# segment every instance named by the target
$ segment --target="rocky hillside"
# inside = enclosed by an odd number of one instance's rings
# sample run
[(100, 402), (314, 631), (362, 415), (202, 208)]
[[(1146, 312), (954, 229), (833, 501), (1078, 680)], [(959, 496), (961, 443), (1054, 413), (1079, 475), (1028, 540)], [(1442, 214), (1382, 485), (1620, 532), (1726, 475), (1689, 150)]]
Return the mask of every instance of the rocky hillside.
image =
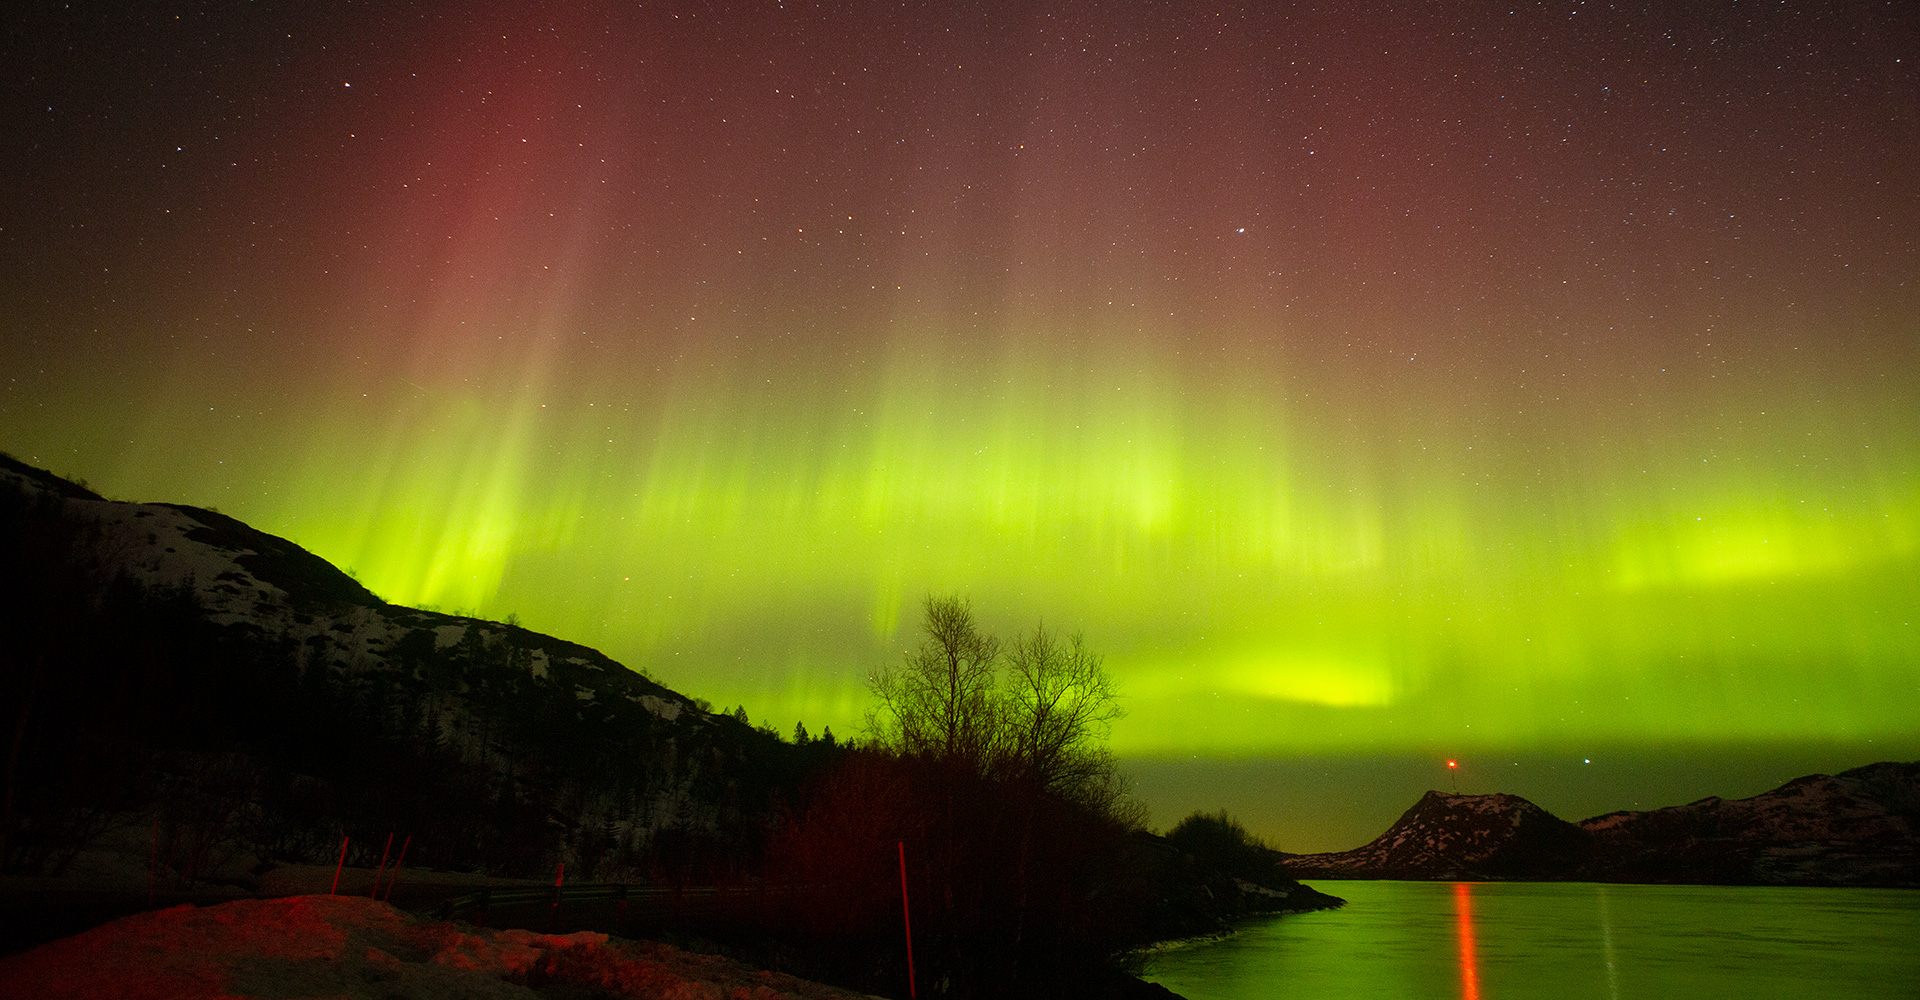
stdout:
[(1617, 812), (1589, 819), (1579, 825), (1593, 836), (1590, 869), (1613, 880), (1798, 885), (1920, 886), (1920, 762), (1882, 762), (1832, 775), (1803, 776), (1761, 795), (1735, 801), (1711, 797), (1690, 804), (1642, 812)]
[(1364, 847), (1335, 854), (1293, 856), (1286, 865), (1295, 877), (1418, 879), (1552, 879), (1562, 870), (1566, 858), (1583, 856), (1591, 836), (1581, 828), (1557, 818), (1526, 799), (1507, 794), (1463, 795), (1429, 791), (1387, 831)]
[(12, 459), (0, 458), (0, 617), (21, 668), (0, 679), (0, 713), (10, 730), (5, 813), (0, 816), (0, 869), (17, 874), (51, 874), (72, 863), (82, 845), (129, 823), (152, 828), (163, 865), (177, 878), (235, 877), (235, 857), (331, 862), (345, 832), (360, 846), (392, 832), (414, 834), (422, 862), (535, 875), (564, 860), (571, 872), (712, 864), (742, 840), (729, 832), (757, 827), (826, 747), (794, 747), (674, 692), (586, 647), (513, 625), (390, 605), (314, 554), (217, 512), (183, 505), (115, 502)]
[(1703, 884), (1920, 886), (1920, 763), (1877, 763), (1834, 775), (1808, 775), (1746, 800), (1712, 798), (1652, 811), (1611, 813), (1571, 825), (1526, 800), (1512, 795), (1451, 795), (1430, 791), (1385, 833), (1366, 846), (1343, 852), (1289, 857), (1287, 871), (1298, 878), (1337, 878), (1571, 880)]

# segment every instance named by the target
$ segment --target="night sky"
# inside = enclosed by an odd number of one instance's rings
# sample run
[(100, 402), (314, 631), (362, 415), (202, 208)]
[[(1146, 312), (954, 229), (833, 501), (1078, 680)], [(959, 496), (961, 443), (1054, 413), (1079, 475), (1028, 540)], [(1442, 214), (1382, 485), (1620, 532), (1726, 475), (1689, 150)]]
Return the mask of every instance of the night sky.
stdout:
[(596, 647), (686, 693), (778, 725), (858, 733), (868, 670), (899, 659), (927, 594), (963, 593), (988, 627), (1079, 629), (1108, 659), (1129, 713), (1111, 736), (1162, 827), (1188, 809), (1226, 807), (1291, 851), (1356, 846), (1430, 787), (1515, 791), (1566, 817), (1760, 791), (1797, 774), (1920, 756), (1920, 21), (1911, 3), (1455, 4), (1214, 7), (1182, 3), (162, 3), (9, 9), (0, 41), (0, 448), (120, 498), (209, 504), (326, 556), (390, 601), (505, 618)]

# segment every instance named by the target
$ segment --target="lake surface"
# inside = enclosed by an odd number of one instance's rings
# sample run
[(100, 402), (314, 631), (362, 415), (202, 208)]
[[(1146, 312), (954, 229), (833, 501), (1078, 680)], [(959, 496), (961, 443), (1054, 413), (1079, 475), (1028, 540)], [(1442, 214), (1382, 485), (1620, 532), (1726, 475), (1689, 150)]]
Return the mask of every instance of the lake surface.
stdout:
[(1638, 1000), (1780, 997), (1920, 998), (1920, 890), (1517, 883), (1327, 881), (1313, 886), (1349, 901), (1344, 909), (1251, 921), (1226, 941), (1160, 954), (1143, 975), (1192, 1000), (1252, 1000), (1256, 998), (1436, 998), (1440, 1000), (1511, 1000), (1515, 998)]

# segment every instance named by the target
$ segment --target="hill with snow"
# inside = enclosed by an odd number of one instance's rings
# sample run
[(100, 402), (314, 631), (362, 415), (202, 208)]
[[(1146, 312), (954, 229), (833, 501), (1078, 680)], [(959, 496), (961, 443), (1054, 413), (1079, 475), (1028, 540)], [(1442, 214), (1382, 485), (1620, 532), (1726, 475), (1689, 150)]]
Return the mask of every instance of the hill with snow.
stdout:
[(1510, 795), (1459, 795), (1430, 791), (1374, 842), (1349, 851), (1288, 857), (1285, 868), (1296, 878), (1353, 878), (1590, 881), (1698, 884), (1920, 886), (1920, 763), (1882, 762), (1832, 775), (1808, 775), (1751, 798), (1728, 801), (1717, 797), (1657, 810), (1609, 813), (1574, 824), (1562, 821), (1525, 799)]
[(1619, 881), (1808, 885), (1920, 886), (1920, 762), (1880, 762), (1832, 775), (1808, 775), (1751, 798), (1732, 800), (1711, 797), (1689, 804), (1648, 811), (1615, 812), (1586, 820), (1579, 825), (1593, 837), (1592, 872)]
[(86, 864), (89, 846), (118, 839), (149, 849), (161, 882), (248, 881), (250, 867), (272, 861), (333, 864), (344, 833), (352, 837), (347, 863), (372, 866), (388, 832), (414, 837), (412, 861), (473, 871), (550, 877), (559, 862), (583, 877), (661, 867), (723, 868), (831, 746), (793, 746), (626, 668), (593, 649), (508, 624), (391, 605), (311, 552), (214, 511), (179, 504), (117, 502), (9, 458), (0, 458), (0, 622), (20, 666), (0, 679), (0, 712), (14, 729), (0, 828), (0, 872), (49, 876)]
[(1580, 828), (1557, 818), (1524, 798), (1507, 794), (1463, 795), (1429, 791), (1386, 832), (1362, 848), (1331, 854), (1292, 856), (1285, 865), (1296, 878), (1472, 879), (1551, 879), (1567, 858), (1584, 852), (1590, 836)]

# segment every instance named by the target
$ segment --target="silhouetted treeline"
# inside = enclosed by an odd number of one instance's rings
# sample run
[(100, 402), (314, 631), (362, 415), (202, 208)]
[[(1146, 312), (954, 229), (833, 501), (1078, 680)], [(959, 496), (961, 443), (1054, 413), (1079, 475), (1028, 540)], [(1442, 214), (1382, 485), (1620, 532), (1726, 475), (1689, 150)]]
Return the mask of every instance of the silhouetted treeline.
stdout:
[[(773, 839), (768, 852), (768, 881), (798, 887), (775, 920), (816, 954), (836, 956), (843, 967), (808, 971), (877, 991), (897, 992), (906, 979), (900, 860), (904, 848), (918, 985), (924, 995), (983, 997), (1100, 995), (1138, 985), (1124, 975), (1130, 951), (1158, 939), (1221, 931), (1227, 919), (1281, 908), (1290, 879), (1236, 856), (1232, 875), (1215, 863), (1219, 850), (1198, 858), (1140, 829), (1138, 809), (1120, 792), (1104, 745), (1105, 725), (1117, 715), (1112, 687), (1097, 657), (1077, 635), (1059, 639), (1038, 628), (1006, 645), (979, 631), (965, 602), (947, 597), (926, 602), (925, 644), (875, 681), (880, 708), (869, 724), (869, 740), (810, 786), (805, 805)], [(1236, 878), (1242, 871), (1281, 888), (1272, 898), (1245, 900)]]
[(1043, 993), (1109, 970), (1113, 957), (1150, 937), (1134, 916), (1144, 911), (1143, 884), (1129, 876), (1130, 831), (1113, 817), (1020, 782), (1002, 780), (932, 758), (862, 749), (821, 778), (805, 810), (773, 838), (768, 858), (768, 880), (805, 888), (789, 896), (785, 922), (802, 943), (822, 951), (836, 950), (865, 967), (835, 970), (839, 978), (890, 992), (906, 983), (899, 852), (904, 845), (918, 979), (927, 995), (1006, 996)]

